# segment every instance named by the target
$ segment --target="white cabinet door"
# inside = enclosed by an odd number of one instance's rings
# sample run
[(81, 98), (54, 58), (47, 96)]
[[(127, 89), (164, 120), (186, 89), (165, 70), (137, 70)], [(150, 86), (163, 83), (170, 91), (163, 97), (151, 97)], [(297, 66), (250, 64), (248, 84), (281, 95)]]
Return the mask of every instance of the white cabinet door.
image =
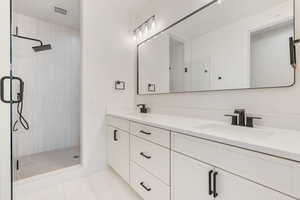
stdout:
[(293, 198), (291, 198), (280, 193), (255, 183), (231, 174), (219, 169), (216, 169), (217, 174), (216, 179), (216, 191), (218, 195), (216, 199), (223, 200), (278, 200), (293, 200)]
[[(208, 200), (213, 198), (212, 195), (209, 195), (209, 174), (214, 168), (211, 166), (205, 164), (198, 161), (174, 152), (172, 152), (172, 200)], [(212, 188), (212, 183), (211, 186)]]
[(107, 147), (108, 163), (125, 181), (129, 183), (129, 164), (130, 166), (129, 159), (129, 134), (125, 132), (109, 126), (107, 126)]

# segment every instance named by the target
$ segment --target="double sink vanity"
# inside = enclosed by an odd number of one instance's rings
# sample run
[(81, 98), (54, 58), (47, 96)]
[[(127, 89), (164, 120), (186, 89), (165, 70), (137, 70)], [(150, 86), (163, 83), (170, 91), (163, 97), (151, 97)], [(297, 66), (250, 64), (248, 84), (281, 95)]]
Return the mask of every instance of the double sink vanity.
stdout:
[[(244, 110), (236, 110), (234, 115), (226, 115), (232, 118), (232, 124), (213, 121), (155, 114), (148, 114), (144, 104), (139, 104), (141, 113), (129, 112), (107, 112), (108, 164), (145, 200), (205, 200), (209, 199), (232, 200), (285, 200), (300, 199), (300, 132), (296, 131), (262, 127), (254, 127), (255, 121), (260, 118), (252, 116), (246, 116)], [(146, 100), (149, 95), (216, 91), (225, 90), (281, 88), (292, 87), (295, 83), (296, 49), (295, 44), (299, 42), (295, 34), (295, 0), (244, 1), (232, 0), (210, 0), (202, 2), (200, 8), (137, 45), (137, 94)], [(248, 95), (251, 100), (242, 103), (254, 106), (259, 99), (250, 97), (252, 93)], [(218, 98), (215, 103), (229, 100), (219, 95), (210, 98)], [(214, 105), (205, 100), (206, 104), (200, 106), (204, 108), (212, 108)], [(169, 102), (162, 102), (162, 105), (169, 106)], [(185, 106), (194, 106), (183, 102)], [(281, 104), (274, 108), (285, 106)]]
[(235, 200), (285, 200), (300, 199), (300, 134), (296, 131), (260, 127), (254, 128), (235, 126), (220, 122), (181, 117), (156, 114), (147, 114), (124, 112), (111, 112), (107, 114), (107, 142), (108, 164), (145, 200), (185, 200), (208, 199)]

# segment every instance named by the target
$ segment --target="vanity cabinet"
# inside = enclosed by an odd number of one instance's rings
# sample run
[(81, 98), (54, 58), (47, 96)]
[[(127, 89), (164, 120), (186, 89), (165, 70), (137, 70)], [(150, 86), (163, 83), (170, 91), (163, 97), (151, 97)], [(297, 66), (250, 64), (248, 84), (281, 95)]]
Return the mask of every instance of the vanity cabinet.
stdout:
[(298, 198), (300, 197), (300, 163), (252, 151), (232, 146), (221, 144), (223, 143), (214, 142), (178, 133), (172, 133), (172, 150), (189, 156), (193, 158), (225, 170), (251, 181), (264, 186)]
[(130, 126), (131, 126), (131, 133), (136, 136), (144, 139), (149, 141), (167, 148), (170, 148), (170, 131), (142, 124), (132, 122)]
[(131, 136), (131, 160), (141, 166), (148, 171), (152, 172), (154, 176), (155, 176), (167, 185), (171, 184), (170, 183), (170, 150), (150, 142), (144, 140), (135, 136)]
[(170, 198), (170, 190), (169, 186), (165, 184), (150, 173), (152, 172), (147, 171), (143, 168), (133, 162), (131, 162), (131, 185), (134, 190), (145, 200), (169, 200)]
[(209, 175), (213, 176), (212, 175), (214, 167), (208, 165), (200, 162), (178, 153), (172, 152), (172, 168), (171, 172), (172, 176), (172, 200), (184, 200), (208, 199), (212, 197), (209, 193)]
[(278, 192), (270, 189), (258, 184), (245, 179), (227, 172), (223, 170), (216, 168), (215, 171), (217, 172), (216, 183), (216, 191), (219, 195), (215, 199), (226, 200), (262, 200), (294, 200), (294, 199)]
[(170, 200), (170, 132), (171, 131), (139, 123), (131, 122), (130, 125), (131, 134), (130, 139), (131, 157), (130, 155), (131, 185), (133, 189), (145, 200)]
[(129, 172), (130, 174), (129, 163), (129, 133), (126, 132), (111, 126), (107, 126), (107, 159), (108, 163), (125, 181), (129, 183)]
[(172, 155), (172, 200), (201, 199), (209, 199), (232, 200), (276, 200), (292, 200), (292, 198), (270, 189), (242, 178), (210, 165), (204, 163), (181, 154), (173, 152)]
[(110, 117), (107, 121), (108, 161), (109, 165), (122, 177), (126, 180), (137, 193), (145, 200), (189, 200), (206, 199), (235, 200), (291, 200), (300, 199), (300, 163), (295, 161), (248, 149), (226, 144), (219, 141), (214, 141), (177, 132), (173, 132), (162, 125), (154, 128), (153, 124), (147, 126), (147, 122), (142, 123), (134, 121)]

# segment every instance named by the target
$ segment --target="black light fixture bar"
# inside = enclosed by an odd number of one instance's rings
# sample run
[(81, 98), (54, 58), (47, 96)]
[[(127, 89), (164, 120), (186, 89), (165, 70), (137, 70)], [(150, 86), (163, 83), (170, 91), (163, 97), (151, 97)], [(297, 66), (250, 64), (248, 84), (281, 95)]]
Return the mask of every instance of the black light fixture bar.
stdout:
[(149, 23), (151, 20), (155, 20), (155, 17), (157, 16), (154, 15), (150, 17), (141, 24), (136, 28), (135, 28), (133, 32), (135, 33), (140, 29), (142, 29), (144, 25)]

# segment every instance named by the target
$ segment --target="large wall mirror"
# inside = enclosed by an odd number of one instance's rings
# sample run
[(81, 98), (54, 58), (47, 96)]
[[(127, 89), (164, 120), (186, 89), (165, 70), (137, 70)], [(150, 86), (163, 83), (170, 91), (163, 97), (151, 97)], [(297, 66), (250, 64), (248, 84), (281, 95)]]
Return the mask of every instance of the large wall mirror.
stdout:
[(234, 0), (206, 1), (205, 5), (194, 13), (172, 25), (170, 27), (138, 45), (138, 94), (153, 94), (224, 90), (259, 88), (287, 87), (293, 85), (295, 81), (295, 70), (291, 63), (290, 57), (291, 51), (289, 41), (294, 35), (294, 0)]

